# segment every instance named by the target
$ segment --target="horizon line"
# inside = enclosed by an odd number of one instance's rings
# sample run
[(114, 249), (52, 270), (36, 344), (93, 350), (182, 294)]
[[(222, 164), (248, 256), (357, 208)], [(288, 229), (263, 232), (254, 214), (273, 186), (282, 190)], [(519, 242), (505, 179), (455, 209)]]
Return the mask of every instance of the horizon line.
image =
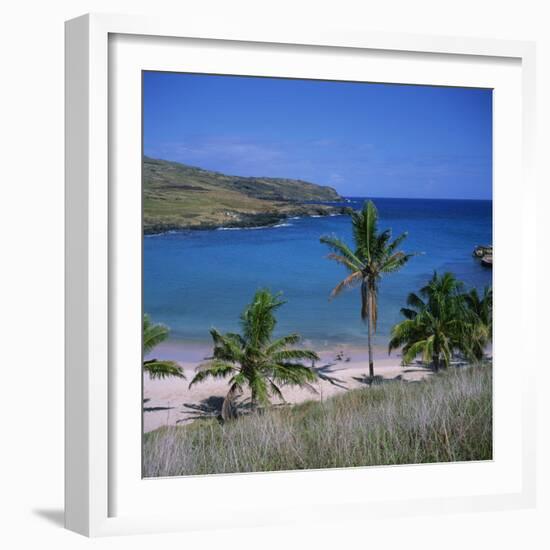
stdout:
[[(349, 198), (364, 199), (366, 198), (375, 200), (376, 199), (392, 199), (415, 200), (438, 200), (461, 201), (475, 201), (492, 202), (493, 198), (472, 198), (450, 197), (421, 197), (387, 196), (353, 196), (349, 195), (347, 196), (341, 195), (345, 198)], [(326, 202), (337, 202), (335, 201), (323, 201)]]

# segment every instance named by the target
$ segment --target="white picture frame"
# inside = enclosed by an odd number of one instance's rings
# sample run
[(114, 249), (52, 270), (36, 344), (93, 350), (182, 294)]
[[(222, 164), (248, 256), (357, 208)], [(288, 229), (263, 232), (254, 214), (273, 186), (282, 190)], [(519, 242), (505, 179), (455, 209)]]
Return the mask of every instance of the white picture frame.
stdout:
[[(304, 29), (299, 31), (281, 29), (217, 30), (168, 19), (112, 15), (86, 15), (66, 22), (66, 473), (66, 528), (90, 536), (246, 526), (292, 521), (295, 510), (315, 522), (328, 498), (335, 508), (334, 520), (408, 515), (419, 508), (430, 513), (528, 507), (535, 504), (535, 362), (531, 345), (536, 331), (526, 321), (534, 318), (535, 291), (522, 267), (537, 253), (530, 235), (535, 233), (536, 190), (532, 175), (535, 108), (535, 48), (533, 43), (482, 39)], [(135, 110), (142, 89), (135, 89), (135, 77), (145, 61), (148, 69), (177, 70), (182, 51), (194, 71), (223, 72), (230, 62), (243, 74), (281, 75), (274, 67), (286, 62), (290, 76), (311, 77), (323, 65), (335, 80), (346, 76), (325, 64), (323, 56), (338, 55), (343, 71), (364, 71), (371, 67), (371, 80), (422, 84), (495, 86), (498, 100), (495, 109), (495, 241), (512, 243), (516, 256), (503, 249), (496, 254), (497, 295), (506, 296), (506, 288), (517, 287), (516, 303), (505, 307), (503, 299), (495, 301), (495, 355), (502, 353), (502, 377), (495, 376), (495, 438), (499, 438), (494, 460), (488, 464), (435, 465), (239, 475), (239, 487), (286, 487), (297, 498), (244, 499), (214, 521), (188, 510), (171, 514), (147, 509), (146, 502), (173, 502), (183, 490), (199, 499), (215, 491), (234, 491), (237, 476), (142, 480), (136, 448), (141, 422), (135, 403), (140, 407), (140, 372), (122, 389), (118, 378), (126, 374), (119, 358), (127, 357), (130, 370), (140, 350), (141, 312), (128, 327), (121, 327), (116, 312), (125, 307), (131, 313), (142, 272), (134, 269), (140, 259), (141, 205), (130, 184), (140, 185), (136, 159), (141, 159), (141, 122)], [(506, 216), (510, 208), (520, 206), (522, 234), (506, 234)], [(507, 407), (515, 388), (508, 378), (518, 357), (523, 360), (520, 390), (512, 406)], [(515, 333), (523, 343), (517, 350), (508, 348)], [(133, 279), (124, 290), (116, 282), (122, 277)], [(128, 195), (130, 199), (121, 212), (119, 197)], [(130, 242), (127, 253), (116, 243)], [(510, 315), (519, 318), (513, 327), (507, 319)], [(521, 186), (509, 187), (514, 178), (521, 180)], [(124, 90), (124, 107), (116, 98)], [(313, 56), (307, 66), (300, 56)]]

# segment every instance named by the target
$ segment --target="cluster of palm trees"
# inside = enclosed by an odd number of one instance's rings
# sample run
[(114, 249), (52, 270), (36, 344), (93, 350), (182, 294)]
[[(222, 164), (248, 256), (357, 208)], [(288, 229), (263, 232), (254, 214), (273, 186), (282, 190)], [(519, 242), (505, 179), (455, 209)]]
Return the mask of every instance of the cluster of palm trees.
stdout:
[(485, 351), (492, 338), (492, 290), (486, 287), (481, 297), (475, 288), (464, 294), (462, 284), (451, 272), (440, 275), (435, 273), (428, 283), (418, 293), (410, 293), (407, 299), (407, 307), (401, 309), (404, 320), (393, 327), (389, 344), (389, 351), (402, 348), (403, 364), (408, 364), (420, 355), (426, 364), (432, 364), (435, 371), (449, 366), (454, 356), (458, 353), (471, 362), (480, 362), (484, 357)]
[[(320, 359), (314, 351), (294, 347), (300, 342), (300, 336), (294, 333), (273, 340), (273, 333), (276, 326), (276, 311), (285, 303), (278, 294), (274, 295), (267, 289), (257, 290), (252, 301), (241, 314), (241, 333), (221, 333), (213, 328), (210, 332), (213, 342), (213, 354), (207, 361), (199, 365), (189, 387), (208, 378), (229, 378), (229, 390), (222, 407), (222, 418), (228, 418), (234, 415), (234, 401), (246, 387), (250, 390), (252, 410), (268, 405), (272, 397), (277, 397), (284, 401), (280, 386), (297, 385), (316, 391), (312, 384), (321, 376), (314, 363)], [(410, 293), (406, 306), (401, 310), (404, 320), (393, 327), (388, 352), (402, 348), (403, 365), (409, 363), (419, 356), (436, 370), (449, 365), (456, 354), (460, 354), (470, 362), (480, 362), (492, 337), (492, 290), (487, 287), (481, 297), (475, 289), (463, 293), (463, 285), (450, 272), (440, 276), (436, 273), (418, 293)], [(373, 339), (377, 328), (379, 284), (383, 276), (400, 270), (417, 253), (406, 253), (398, 249), (407, 236), (405, 232), (393, 240), (390, 230), (378, 231), (378, 213), (373, 201), (367, 201), (362, 210), (351, 215), (354, 244), (353, 248), (335, 236), (324, 236), (320, 240), (332, 250), (328, 258), (343, 266), (349, 274), (332, 290), (331, 297), (336, 297), (347, 288), (360, 287), (360, 316), (367, 326), (369, 364), (369, 379), (374, 379)], [(168, 376), (184, 377), (182, 369), (173, 361), (152, 359), (143, 362), (143, 368), (153, 379)], [(147, 354), (168, 336), (167, 326), (153, 324), (146, 315), (144, 321), (144, 350)]]
[[(434, 272), (433, 278), (418, 293), (408, 294), (407, 307), (400, 310), (405, 319), (393, 327), (388, 352), (402, 347), (403, 364), (408, 364), (419, 356), (437, 371), (443, 366), (448, 367), (455, 353), (460, 353), (470, 362), (482, 361), (486, 349), (492, 338), (492, 289), (486, 288), (481, 297), (475, 288), (466, 293), (462, 292), (464, 285), (449, 272), (441, 276)], [(335, 297), (348, 287), (361, 286), (361, 319), (367, 323), (369, 364), (369, 379), (374, 379), (374, 365), (372, 343), (377, 326), (377, 305), (380, 280), (384, 275), (398, 271), (417, 253), (406, 253), (397, 249), (407, 236), (405, 232), (392, 241), (391, 230), (378, 231), (378, 213), (373, 201), (368, 201), (360, 212), (352, 213), (352, 225), (355, 250), (336, 237), (322, 237), (321, 242), (328, 245), (333, 251), (328, 257), (342, 265), (348, 272), (348, 276), (333, 289), (331, 296)]]

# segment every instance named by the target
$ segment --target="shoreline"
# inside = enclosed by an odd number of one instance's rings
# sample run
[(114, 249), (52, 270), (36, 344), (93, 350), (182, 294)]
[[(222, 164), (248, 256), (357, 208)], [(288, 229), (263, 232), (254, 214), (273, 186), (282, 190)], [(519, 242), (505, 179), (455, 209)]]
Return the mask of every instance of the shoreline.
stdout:
[[(210, 338), (206, 339), (182, 339), (177, 338), (169, 338), (155, 347), (151, 357), (162, 359), (170, 359), (185, 363), (196, 362), (205, 358), (212, 352), (212, 341)], [(365, 336), (364, 343), (352, 342), (342, 342), (326, 340), (310, 340), (304, 339), (295, 347), (313, 349), (323, 356), (331, 353), (336, 354), (340, 351), (351, 354), (359, 354), (367, 357), (368, 353), (366, 340)], [(375, 361), (385, 360), (388, 359), (387, 347), (389, 339), (380, 335), (379, 338), (383, 343), (376, 342), (373, 346)], [(389, 358), (400, 358), (400, 353), (396, 350)]]
[(189, 231), (210, 231), (217, 230), (274, 228), (288, 220), (294, 219), (331, 217), (349, 214), (352, 209), (348, 206), (338, 206), (319, 203), (306, 204), (302, 203), (290, 203), (295, 207), (284, 212), (270, 212), (250, 213), (236, 212), (232, 213), (233, 218), (222, 223), (215, 223), (201, 222), (193, 224), (175, 224), (155, 222), (144, 223), (143, 230), (144, 236), (154, 236)]
[[(194, 375), (195, 367), (203, 361), (211, 352), (211, 345), (205, 342), (187, 343), (183, 347), (181, 341), (167, 341), (156, 348), (153, 354), (158, 359), (172, 359), (178, 362), (184, 371), (187, 379), (169, 378), (161, 380), (152, 380), (145, 374), (143, 380), (143, 395), (144, 401), (143, 432), (149, 432), (164, 426), (188, 424), (201, 418), (217, 417), (228, 388), (226, 379), (208, 379), (188, 389), (189, 383)], [(350, 389), (366, 387), (368, 374), (368, 352), (366, 346), (348, 345), (333, 345), (323, 349), (315, 348), (322, 359), (316, 367), (323, 375), (332, 377), (333, 383), (321, 379), (313, 384), (317, 394), (305, 388), (286, 386), (281, 389), (286, 402), (292, 404), (312, 400), (322, 400)], [(417, 381), (431, 375), (432, 371), (428, 368), (415, 364), (401, 367), (401, 357), (398, 352), (388, 357), (386, 349), (378, 346), (375, 350), (375, 375), (387, 380)], [(282, 404), (280, 400), (273, 398), (273, 404)], [(248, 398), (246, 390), (241, 400)]]

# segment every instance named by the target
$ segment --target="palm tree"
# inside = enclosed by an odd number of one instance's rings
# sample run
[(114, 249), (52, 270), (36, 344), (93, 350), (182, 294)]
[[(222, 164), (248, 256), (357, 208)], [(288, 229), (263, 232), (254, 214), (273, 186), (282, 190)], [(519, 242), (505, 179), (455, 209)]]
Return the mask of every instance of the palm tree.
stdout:
[(467, 311), (467, 339), (469, 346), (469, 355), (476, 361), (480, 361), (483, 359), (487, 345), (492, 341), (492, 310), (493, 296), (491, 287), (485, 287), (481, 297), (476, 289), (472, 289), (463, 296)]
[(435, 273), (426, 286), (421, 289), (419, 294), (410, 293), (407, 299), (408, 307), (402, 308), (401, 313), (406, 319), (393, 327), (389, 344), (389, 354), (394, 349), (403, 346), (403, 364), (407, 364), (420, 354), (426, 363), (432, 362), (435, 372), (442, 366), (448, 367), (455, 350), (466, 351), (466, 336), (465, 307), (464, 296), (461, 292), (463, 284), (450, 273), (439, 276)]
[(344, 289), (359, 286), (361, 290), (361, 319), (367, 323), (368, 336), (369, 376), (372, 381), (374, 377), (374, 370), (372, 346), (373, 336), (376, 332), (378, 312), (378, 293), (379, 281), (383, 275), (397, 271), (403, 267), (414, 254), (407, 254), (397, 249), (407, 236), (407, 232), (402, 234), (392, 241), (392, 235), (389, 229), (378, 233), (378, 213), (373, 201), (367, 201), (360, 212), (353, 212), (351, 216), (355, 251), (338, 238), (325, 236), (321, 238), (321, 242), (329, 246), (334, 252), (327, 257), (344, 266), (350, 274), (332, 290), (331, 298), (338, 296)]
[(229, 390), (222, 407), (222, 418), (226, 419), (232, 415), (233, 400), (246, 386), (250, 389), (252, 410), (256, 409), (258, 405), (264, 406), (269, 405), (271, 396), (276, 396), (284, 401), (280, 386), (287, 384), (305, 386), (315, 391), (310, 383), (317, 379), (317, 374), (312, 368), (302, 364), (302, 360), (313, 362), (320, 358), (314, 351), (288, 348), (300, 342), (299, 334), (291, 334), (272, 341), (272, 335), (276, 325), (275, 311), (284, 304), (279, 295), (274, 295), (263, 289), (256, 292), (252, 301), (244, 310), (241, 316), (242, 334), (232, 333), (222, 334), (215, 329), (210, 330), (214, 345), (212, 357), (205, 363), (198, 366), (196, 374), (189, 387), (209, 377), (218, 378), (229, 377)]
[[(148, 373), (152, 379), (159, 378), (164, 378), (170, 376), (181, 378), (186, 378), (181, 367), (175, 361), (167, 360), (150, 359), (143, 361), (143, 370)], [(146, 313), (143, 320), (143, 346), (144, 356), (149, 354), (156, 346), (167, 338), (169, 331), (167, 327), (161, 324), (153, 324)]]

